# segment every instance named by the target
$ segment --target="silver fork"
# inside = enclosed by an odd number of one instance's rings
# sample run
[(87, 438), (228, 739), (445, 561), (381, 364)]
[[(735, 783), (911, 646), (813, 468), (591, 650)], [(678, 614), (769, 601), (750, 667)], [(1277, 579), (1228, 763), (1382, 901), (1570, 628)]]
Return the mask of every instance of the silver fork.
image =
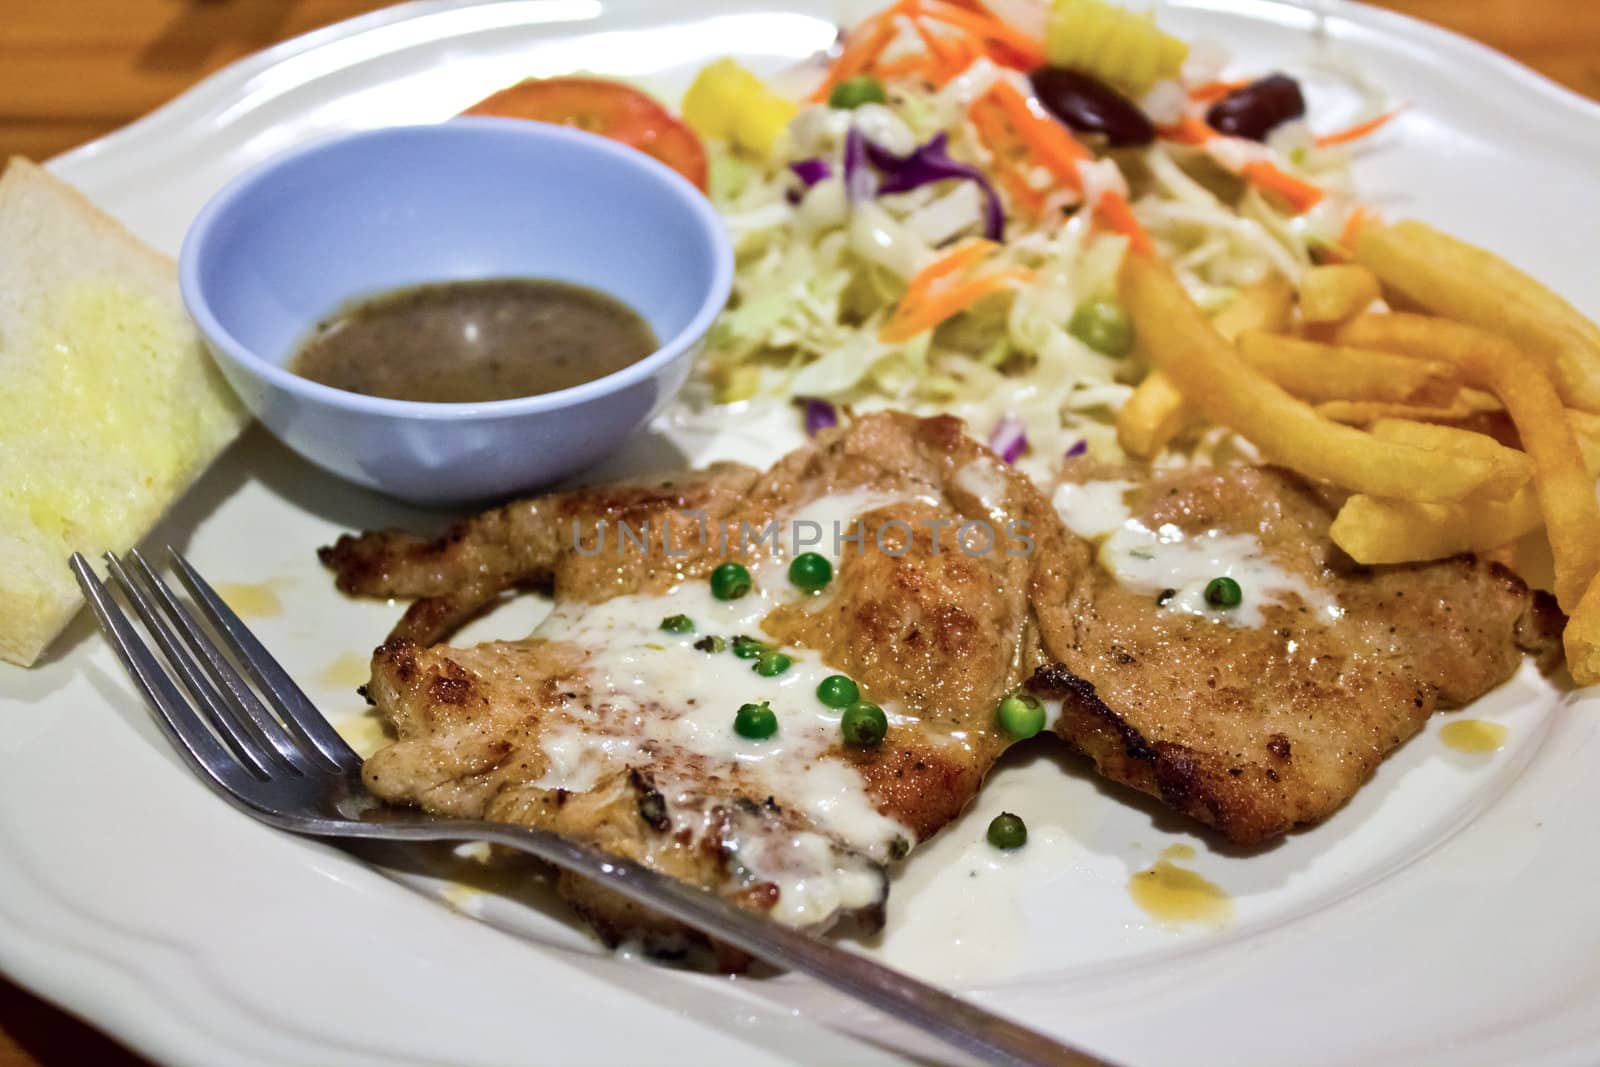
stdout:
[(361, 760), (229, 607), (180, 554), (169, 548), (175, 573), (198, 612), (191, 610), (135, 549), (124, 560), (107, 553), (108, 573), (163, 654), (165, 666), (80, 553), (70, 563), (105, 635), (170, 741), (206, 784), (236, 808), (276, 828), (313, 837), (424, 841), (484, 841), (514, 848), (582, 876), (781, 969), (802, 972), (991, 1064), (1087, 1067), (1105, 1062), (821, 939), (736, 908), (709, 892), (548, 831), (483, 821), (446, 819), (384, 805), (368, 794), (360, 779)]

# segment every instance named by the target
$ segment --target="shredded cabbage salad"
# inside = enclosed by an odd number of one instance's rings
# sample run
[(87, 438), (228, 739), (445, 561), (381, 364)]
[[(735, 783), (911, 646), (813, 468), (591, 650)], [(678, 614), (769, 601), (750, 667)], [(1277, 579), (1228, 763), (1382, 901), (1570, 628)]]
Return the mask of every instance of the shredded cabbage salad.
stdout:
[[(1337, 256), (1346, 228), (1358, 220), (1345, 145), (1382, 126), (1381, 99), (1372, 98), (1370, 121), (1320, 140), (1302, 115), (1274, 116), (1269, 91), (1298, 100), (1298, 87), (1223, 78), (1226, 58), (1216, 47), (1175, 41), (1149, 20), (1096, 0), (1058, 0), (1050, 11), (1024, 0), (989, 5), (902, 0), (846, 34), (837, 56), (809, 71), (805, 93), (787, 93), (724, 61), (704, 71), (683, 108), (711, 152), (711, 192), (736, 246), (737, 266), (731, 305), (713, 329), (702, 365), (702, 391), (721, 405), (802, 402), (957, 413), (1008, 460), (1043, 475), (1069, 452), (1118, 457), (1112, 417), (1148, 368), (1117, 315), (1115, 275), (1130, 241), (1150, 242), (1204, 307), (1216, 313), (1246, 287), (1276, 272), (1294, 282), (1312, 264)], [(1073, 96), (1053, 100), (1038, 72), (1065, 58), (1069, 88), (1091, 79), (1089, 105), (1105, 90), (1144, 119), (1144, 144), (1117, 128), (1083, 130)]]

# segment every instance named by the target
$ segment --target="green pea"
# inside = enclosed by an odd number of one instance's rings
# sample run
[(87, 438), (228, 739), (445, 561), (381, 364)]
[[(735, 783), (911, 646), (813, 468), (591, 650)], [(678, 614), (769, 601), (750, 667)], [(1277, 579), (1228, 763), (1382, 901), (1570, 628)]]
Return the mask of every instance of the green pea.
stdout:
[(1021, 740), (1033, 737), (1045, 729), (1046, 717), (1042, 703), (1036, 698), (1027, 694), (1009, 694), (1001, 700), (997, 708), (997, 720), (1002, 729), (1014, 739)]
[(987, 829), (987, 840), (993, 847), (1003, 850), (1012, 850), (1023, 846), (1027, 839), (1027, 829), (1023, 820), (1015, 814), (1004, 812), (992, 820)]
[(741, 705), (736, 714), (734, 722), (734, 730), (741, 736), (749, 739), (760, 740), (773, 736), (778, 728), (778, 720), (767, 701), (759, 703), (748, 703)]
[(888, 725), (886, 715), (878, 705), (867, 702), (857, 702), (844, 710), (840, 723), (841, 732), (846, 743), (856, 747), (872, 747), (882, 742), (886, 734)]
[(792, 664), (792, 660), (788, 655), (775, 651), (765, 651), (758, 656), (753, 667), (754, 672), (764, 677), (774, 677), (782, 674), (788, 670)]
[(857, 702), (860, 698), (859, 686), (847, 676), (835, 674), (825, 678), (819, 683), (816, 692), (819, 699), (827, 708), (844, 709)]
[(829, 106), (834, 109), (851, 110), (868, 103), (887, 103), (887, 93), (881, 81), (869, 75), (857, 75), (840, 82), (832, 91), (829, 97)]
[(833, 576), (832, 564), (823, 556), (814, 552), (800, 554), (791, 562), (788, 573), (791, 583), (802, 590), (811, 593), (819, 592), (829, 584)]
[(1242, 589), (1234, 579), (1225, 576), (1213, 579), (1207, 584), (1204, 594), (1207, 603), (1214, 608), (1229, 609), (1236, 607), (1242, 602)]
[(714, 597), (725, 601), (739, 599), (751, 591), (752, 581), (749, 571), (743, 565), (731, 562), (722, 564), (713, 570), (710, 577), (710, 586)]
[(757, 659), (763, 652), (771, 651), (771, 647), (765, 643), (753, 638), (743, 635), (733, 637), (731, 648), (733, 655), (742, 659)]
[(1069, 333), (1095, 351), (1110, 357), (1126, 356), (1133, 346), (1134, 330), (1131, 319), (1119, 303), (1108, 301), (1094, 301), (1080, 305), (1073, 314), (1068, 327)]
[(664, 617), (660, 625), (660, 630), (676, 633), (692, 633), (695, 628), (693, 620), (688, 616), (681, 614)]

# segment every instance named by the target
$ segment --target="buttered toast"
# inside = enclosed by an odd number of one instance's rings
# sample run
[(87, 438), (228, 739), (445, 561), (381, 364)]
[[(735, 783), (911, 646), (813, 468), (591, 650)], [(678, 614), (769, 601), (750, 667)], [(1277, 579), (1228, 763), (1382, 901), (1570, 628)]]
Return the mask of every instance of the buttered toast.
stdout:
[(30, 665), (69, 621), (82, 600), (66, 561), (74, 550), (92, 556), (133, 546), (246, 424), (248, 416), (211, 362), (180, 301), (174, 262), (150, 248), (64, 182), (24, 159), (12, 158), (0, 175), (0, 561), (0, 659)]

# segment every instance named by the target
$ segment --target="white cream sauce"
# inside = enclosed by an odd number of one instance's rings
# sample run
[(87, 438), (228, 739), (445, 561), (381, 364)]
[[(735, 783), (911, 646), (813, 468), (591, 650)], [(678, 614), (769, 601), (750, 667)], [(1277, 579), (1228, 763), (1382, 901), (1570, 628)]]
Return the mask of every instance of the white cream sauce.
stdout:
[(999, 513), (1007, 495), (1008, 481), (1005, 472), (998, 461), (984, 457), (967, 463), (956, 472), (955, 481), (957, 486), (977, 499), (981, 507), (992, 516)]
[[(828, 752), (838, 744), (840, 712), (822, 705), (815, 688), (832, 670), (814, 650), (784, 647), (793, 665), (778, 677), (762, 677), (731, 651), (732, 638), (743, 635), (771, 643), (760, 631), (760, 621), (778, 605), (808, 599), (824, 605), (829, 594), (809, 598), (790, 583), (786, 571), (798, 531), (801, 551), (818, 551), (836, 565), (857, 515), (906, 498), (868, 491), (852, 491), (821, 498), (785, 517), (778, 525), (778, 550), (753, 567), (754, 589), (738, 601), (717, 601), (705, 579), (690, 580), (661, 595), (623, 595), (599, 604), (560, 603), (534, 634), (588, 649), (589, 698), (566, 707), (564, 723), (547, 725), (541, 744), (551, 763), (537, 786), (584, 792), (604, 778), (634, 767), (647, 772), (665, 800), (673, 832), (687, 831), (693, 839), (720, 832), (750, 883), (771, 882), (780, 890), (772, 917), (798, 927), (824, 922), (839, 910), (871, 905), (883, 895), (882, 865), (915, 840), (908, 828), (878, 812), (857, 769)], [(714, 823), (737, 794), (759, 804), (770, 795), (816, 828), (794, 832), (758, 811), (735, 812), (729, 824)], [(773, 737), (754, 741), (735, 733), (733, 722), (740, 704), (768, 702), (780, 724)], [(693, 634), (662, 631), (662, 619), (681, 613), (695, 622)], [(693, 647), (706, 636), (721, 636), (731, 647), (716, 653)], [(888, 704), (890, 731), (914, 722)], [(714, 796), (706, 786), (719, 778)]]
[(1106, 537), (1131, 519), (1131, 514), (1125, 504), (1125, 493), (1136, 486), (1132, 481), (1105, 480), (1082, 483), (1065, 482), (1058, 487), (1052, 499), (1053, 506), (1064, 523), (1078, 536), (1094, 541)]
[[(1099, 564), (1128, 588), (1162, 598), (1162, 610), (1198, 615), (1234, 626), (1252, 628), (1264, 625), (1263, 604), (1286, 604), (1292, 596), (1312, 609), (1312, 618), (1329, 623), (1344, 614), (1333, 596), (1273, 562), (1256, 536), (1213, 529), (1192, 534), (1171, 523), (1152, 529), (1131, 514), (1123, 499), (1134, 482), (1109, 480), (1087, 483), (1062, 483), (1052, 501), (1063, 522), (1077, 535), (1099, 543)], [(1237, 581), (1244, 596), (1237, 608), (1213, 609), (1205, 599), (1205, 588), (1214, 578), (1226, 576)]]
[[(889, 964), (940, 982), (981, 982), (1013, 978), (1040, 958), (1035, 941), (1044, 915), (1059, 913), (1062, 900), (1073, 900), (1071, 879), (1085, 867), (1084, 847), (1071, 832), (1094, 788), (1061, 772), (1051, 761), (1039, 761), (1030, 766), (1013, 763), (997, 768), (972, 806), (912, 856), (893, 879), (888, 923), (874, 954)], [(989, 821), (1005, 810), (1024, 817), (1029, 837), (1022, 849), (998, 851), (985, 840)]]

